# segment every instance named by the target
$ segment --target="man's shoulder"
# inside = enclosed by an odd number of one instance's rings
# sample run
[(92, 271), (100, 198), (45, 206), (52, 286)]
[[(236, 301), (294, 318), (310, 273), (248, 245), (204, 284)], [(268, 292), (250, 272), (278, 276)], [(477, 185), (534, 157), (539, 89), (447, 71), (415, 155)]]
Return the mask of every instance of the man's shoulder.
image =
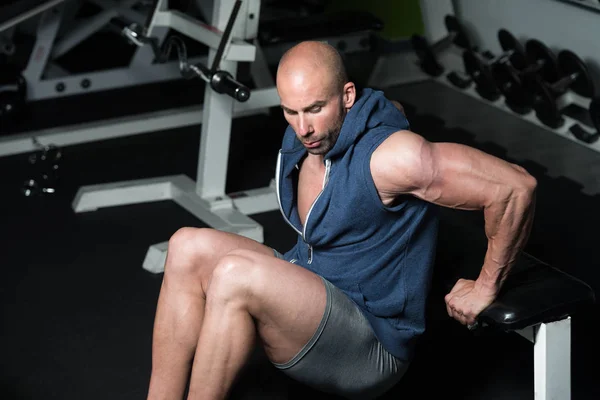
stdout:
[(420, 160), (424, 147), (429, 142), (420, 135), (408, 130), (398, 130), (391, 134), (377, 146), (374, 150), (370, 160), (370, 167), (373, 174), (381, 175), (391, 178), (399, 174), (410, 173), (414, 173), (415, 168), (419, 168), (421, 164)]
[(374, 153), (381, 154), (386, 156), (401, 155), (406, 152), (412, 152), (419, 148), (423, 144), (424, 138), (420, 135), (406, 129), (399, 129), (387, 134), (385, 138), (378, 144), (374, 150)]
[(420, 147), (426, 141), (424, 137), (408, 129), (398, 129), (393, 132), (384, 140), (382, 142), (378, 148), (382, 148), (386, 149), (389, 148), (394, 151), (400, 151), (408, 149), (411, 150), (416, 147)]

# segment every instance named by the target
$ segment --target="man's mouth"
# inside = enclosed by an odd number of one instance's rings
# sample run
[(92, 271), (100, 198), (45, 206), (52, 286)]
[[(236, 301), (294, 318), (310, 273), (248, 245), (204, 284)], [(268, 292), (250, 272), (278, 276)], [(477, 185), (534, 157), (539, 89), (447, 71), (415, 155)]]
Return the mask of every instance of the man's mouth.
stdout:
[(318, 141), (306, 142), (304, 142), (305, 147), (310, 148), (314, 148), (319, 146), (321, 142), (319, 139)]

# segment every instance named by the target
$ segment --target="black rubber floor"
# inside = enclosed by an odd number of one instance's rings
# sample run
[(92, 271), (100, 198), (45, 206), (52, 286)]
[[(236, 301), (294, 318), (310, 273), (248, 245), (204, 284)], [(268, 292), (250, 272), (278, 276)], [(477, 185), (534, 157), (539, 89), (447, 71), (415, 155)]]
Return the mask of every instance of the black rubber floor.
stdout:
[[(162, 276), (148, 273), (140, 266), (149, 245), (167, 240), (179, 227), (204, 225), (172, 202), (160, 202), (105, 209), (76, 215), (70, 206), (77, 189), (83, 185), (184, 173), (195, 179), (200, 128), (193, 127), (64, 148), (59, 190), (54, 196), (26, 198), (20, 193), (20, 185), (30, 174), (26, 155), (0, 158), (0, 183), (2, 198), (0, 233), (2, 276), (0, 283), (0, 399), (145, 399), (149, 377), (151, 337), (155, 307)], [(418, 355), (404, 381), (385, 398), (420, 398), (441, 392), (448, 398), (475, 399), (533, 399), (533, 354), (531, 344), (518, 335), (491, 331), (477, 337), (452, 320), (437, 320), (420, 342)], [(581, 186), (567, 178), (552, 178), (546, 174), (547, 168), (535, 162), (523, 163), (539, 180), (538, 210), (528, 252), (588, 282), (598, 294), (600, 282), (596, 227), (600, 224), (599, 197), (582, 194)], [(241, 118), (234, 121), (228, 175), (227, 192), (267, 185), (273, 175), (275, 159), (285, 124), (276, 109), (273, 115)], [(473, 112), (469, 131), (444, 125), (444, 121), (416, 106), (409, 98), (401, 99), (402, 87), (389, 92), (405, 103), (414, 130), (433, 140), (451, 140), (475, 146), (507, 159), (511, 157), (501, 145), (478, 140), (478, 129), (507, 122), (507, 114), (484, 113), (488, 106), (441, 88), (423, 86), (434, 99), (438, 90), (458, 106), (469, 107)], [(599, 319), (596, 307), (573, 317), (572, 360), (573, 400), (597, 399), (600, 393), (596, 375), (599, 346), (595, 338)], [(271, 366), (258, 349), (249, 367), (242, 375), (231, 396), (235, 399), (291, 399), (323, 396), (286, 378)], [(277, 211), (252, 216), (265, 227), (265, 243), (284, 250), (294, 242), (294, 236)], [(44, 104), (44, 123), (51, 126), (61, 113), (77, 113), (76, 105), (63, 106), (58, 101), (53, 105)], [(96, 108), (115, 107), (114, 99), (101, 96)], [(464, 220), (480, 224), (480, 216), (468, 214)]]

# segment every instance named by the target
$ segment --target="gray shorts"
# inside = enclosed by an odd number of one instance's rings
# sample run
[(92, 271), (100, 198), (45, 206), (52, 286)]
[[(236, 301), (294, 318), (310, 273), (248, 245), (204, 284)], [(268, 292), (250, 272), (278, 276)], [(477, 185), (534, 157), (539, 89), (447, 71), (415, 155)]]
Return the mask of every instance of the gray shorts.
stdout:
[[(328, 281), (322, 278), (326, 288), (327, 300), (325, 312), (319, 326), (310, 341), (286, 364), (273, 364), (292, 378), (318, 390), (353, 399), (367, 399), (376, 398), (392, 388), (402, 378), (408, 367), (408, 363), (401, 361), (386, 351), (375, 336), (367, 319), (356, 305), (340, 290)], [(283, 259), (281, 254), (275, 250), (276, 257)]]

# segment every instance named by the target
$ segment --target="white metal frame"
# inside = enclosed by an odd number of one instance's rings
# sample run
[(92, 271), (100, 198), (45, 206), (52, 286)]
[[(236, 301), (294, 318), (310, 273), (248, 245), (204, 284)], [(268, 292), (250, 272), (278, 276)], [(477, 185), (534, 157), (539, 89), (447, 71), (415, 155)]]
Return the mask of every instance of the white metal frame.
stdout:
[[(28, 82), (28, 101), (32, 101), (79, 94), (171, 80), (182, 78), (178, 62), (153, 63), (154, 55), (150, 46), (137, 47), (128, 67), (78, 74), (68, 74), (51, 61), (64, 54), (99, 30), (114, 17), (122, 15), (135, 22), (144, 22), (145, 17), (131, 8), (140, 0), (88, 0), (103, 8), (101, 12), (87, 20), (75, 23), (59, 40), (55, 41), (67, 3), (56, 2), (55, 7), (43, 10), (38, 23), (38, 33), (29, 63), (23, 73)], [(29, 152), (37, 150), (36, 141), (44, 145), (64, 146), (145, 133), (160, 130), (202, 124), (204, 106), (193, 106), (92, 122), (19, 133), (0, 137), (0, 157)], [(255, 42), (255, 60), (251, 66), (251, 72), (258, 89), (253, 91), (251, 99), (244, 103), (234, 102), (233, 118), (267, 112), (268, 108), (278, 104), (279, 100), (273, 80), (259, 48)], [(184, 27), (188, 18), (177, 12), (175, 18), (170, 17), (169, 11), (158, 14), (157, 20), (175, 21)], [(152, 36), (162, 41), (168, 31), (168, 26), (152, 26)], [(257, 30), (258, 18), (254, 18), (246, 24), (246, 36), (252, 38)], [(206, 63), (209, 57), (195, 57), (188, 59), (190, 63)], [(251, 45), (243, 44), (244, 59), (249, 57)], [(236, 38), (228, 52), (236, 51), (241, 42)], [(58, 83), (64, 84), (64, 92), (57, 92), (55, 88)], [(88, 88), (81, 87), (81, 82), (86, 79), (91, 83)], [(211, 31), (208, 37), (214, 42), (215, 32)], [(230, 54), (229, 58), (236, 58), (237, 54)], [(259, 13), (255, 8), (248, 11)]]
[[(204, 110), (202, 118), (200, 147), (196, 182), (182, 175), (80, 187), (73, 203), (73, 209), (77, 212), (93, 211), (99, 208), (171, 199), (211, 227), (228, 232), (233, 232), (263, 242), (263, 227), (246, 215), (278, 209), (273, 180), (269, 186), (229, 196), (225, 192), (231, 125), (235, 108), (245, 108), (249, 111), (255, 107), (262, 108), (280, 104), (275, 87), (253, 91), (248, 103), (237, 104), (231, 97), (217, 93), (208, 86), (204, 94)], [(149, 36), (157, 26), (168, 26), (210, 46), (208, 61), (210, 66), (215, 57), (220, 39), (234, 4), (234, 0), (216, 0), (213, 7), (212, 24), (215, 28), (199, 23), (176, 11), (167, 11), (165, 1), (159, 1), (149, 29)], [(236, 76), (237, 61), (253, 61), (256, 56), (254, 45), (245, 43), (242, 39), (255, 39), (257, 31), (260, 0), (247, 0), (242, 5), (232, 32), (233, 39), (224, 52), (220, 68)], [(164, 271), (168, 241), (150, 246), (142, 267), (155, 274)], [(248, 18), (249, 14), (254, 14), (255, 18)]]
[[(67, 126), (63, 126), (8, 135), (0, 136), (0, 157), (26, 153), (39, 150), (39, 146), (35, 144), (36, 141), (45, 146), (50, 145), (55, 145), (60, 147), (141, 134), (158, 131), (202, 124), (204, 115), (204, 107), (200, 105), (181, 108), (169, 109), (158, 111)], [(250, 99), (244, 103), (235, 102), (232, 118), (254, 115), (265, 112), (270, 107), (280, 101), (274, 86), (261, 89), (253, 90)]]
[[(144, 84), (162, 82), (181, 78), (178, 62), (153, 63), (154, 55), (150, 46), (137, 47), (128, 66), (109, 70), (72, 74), (65, 71), (54, 63), (57, 58), (65, 54), (109, 24), (112, 18), (122, 16), (133, 22), (144, 25), (146, 16), (132, 9), (141, 0), (87, 0), (104, 9), (96, 15), (77, 22), (57, 41), (58, 30), (64, 28), (61, 24), (65, 8), (70, 4), (60, 2), (44, 11), (40, 17), (35, 43), (28, 64), (22, 73), (27, 82), (27, 101), (30, 102)], [(153, 35), (162, 43), (169, 29), (165, 26), (154, 28)], [(193, 57), (188, 60), (192, 63), (206, 62), (207, 57)], [(62, 90), (57, 90), (59, 84)]]
[(534, 391), (536, 400), (551, 400), (555, 399), (566, 400), (571, 399), (571, 316), (554, 322), (541, 323), (516, 332), (534, 344)]

